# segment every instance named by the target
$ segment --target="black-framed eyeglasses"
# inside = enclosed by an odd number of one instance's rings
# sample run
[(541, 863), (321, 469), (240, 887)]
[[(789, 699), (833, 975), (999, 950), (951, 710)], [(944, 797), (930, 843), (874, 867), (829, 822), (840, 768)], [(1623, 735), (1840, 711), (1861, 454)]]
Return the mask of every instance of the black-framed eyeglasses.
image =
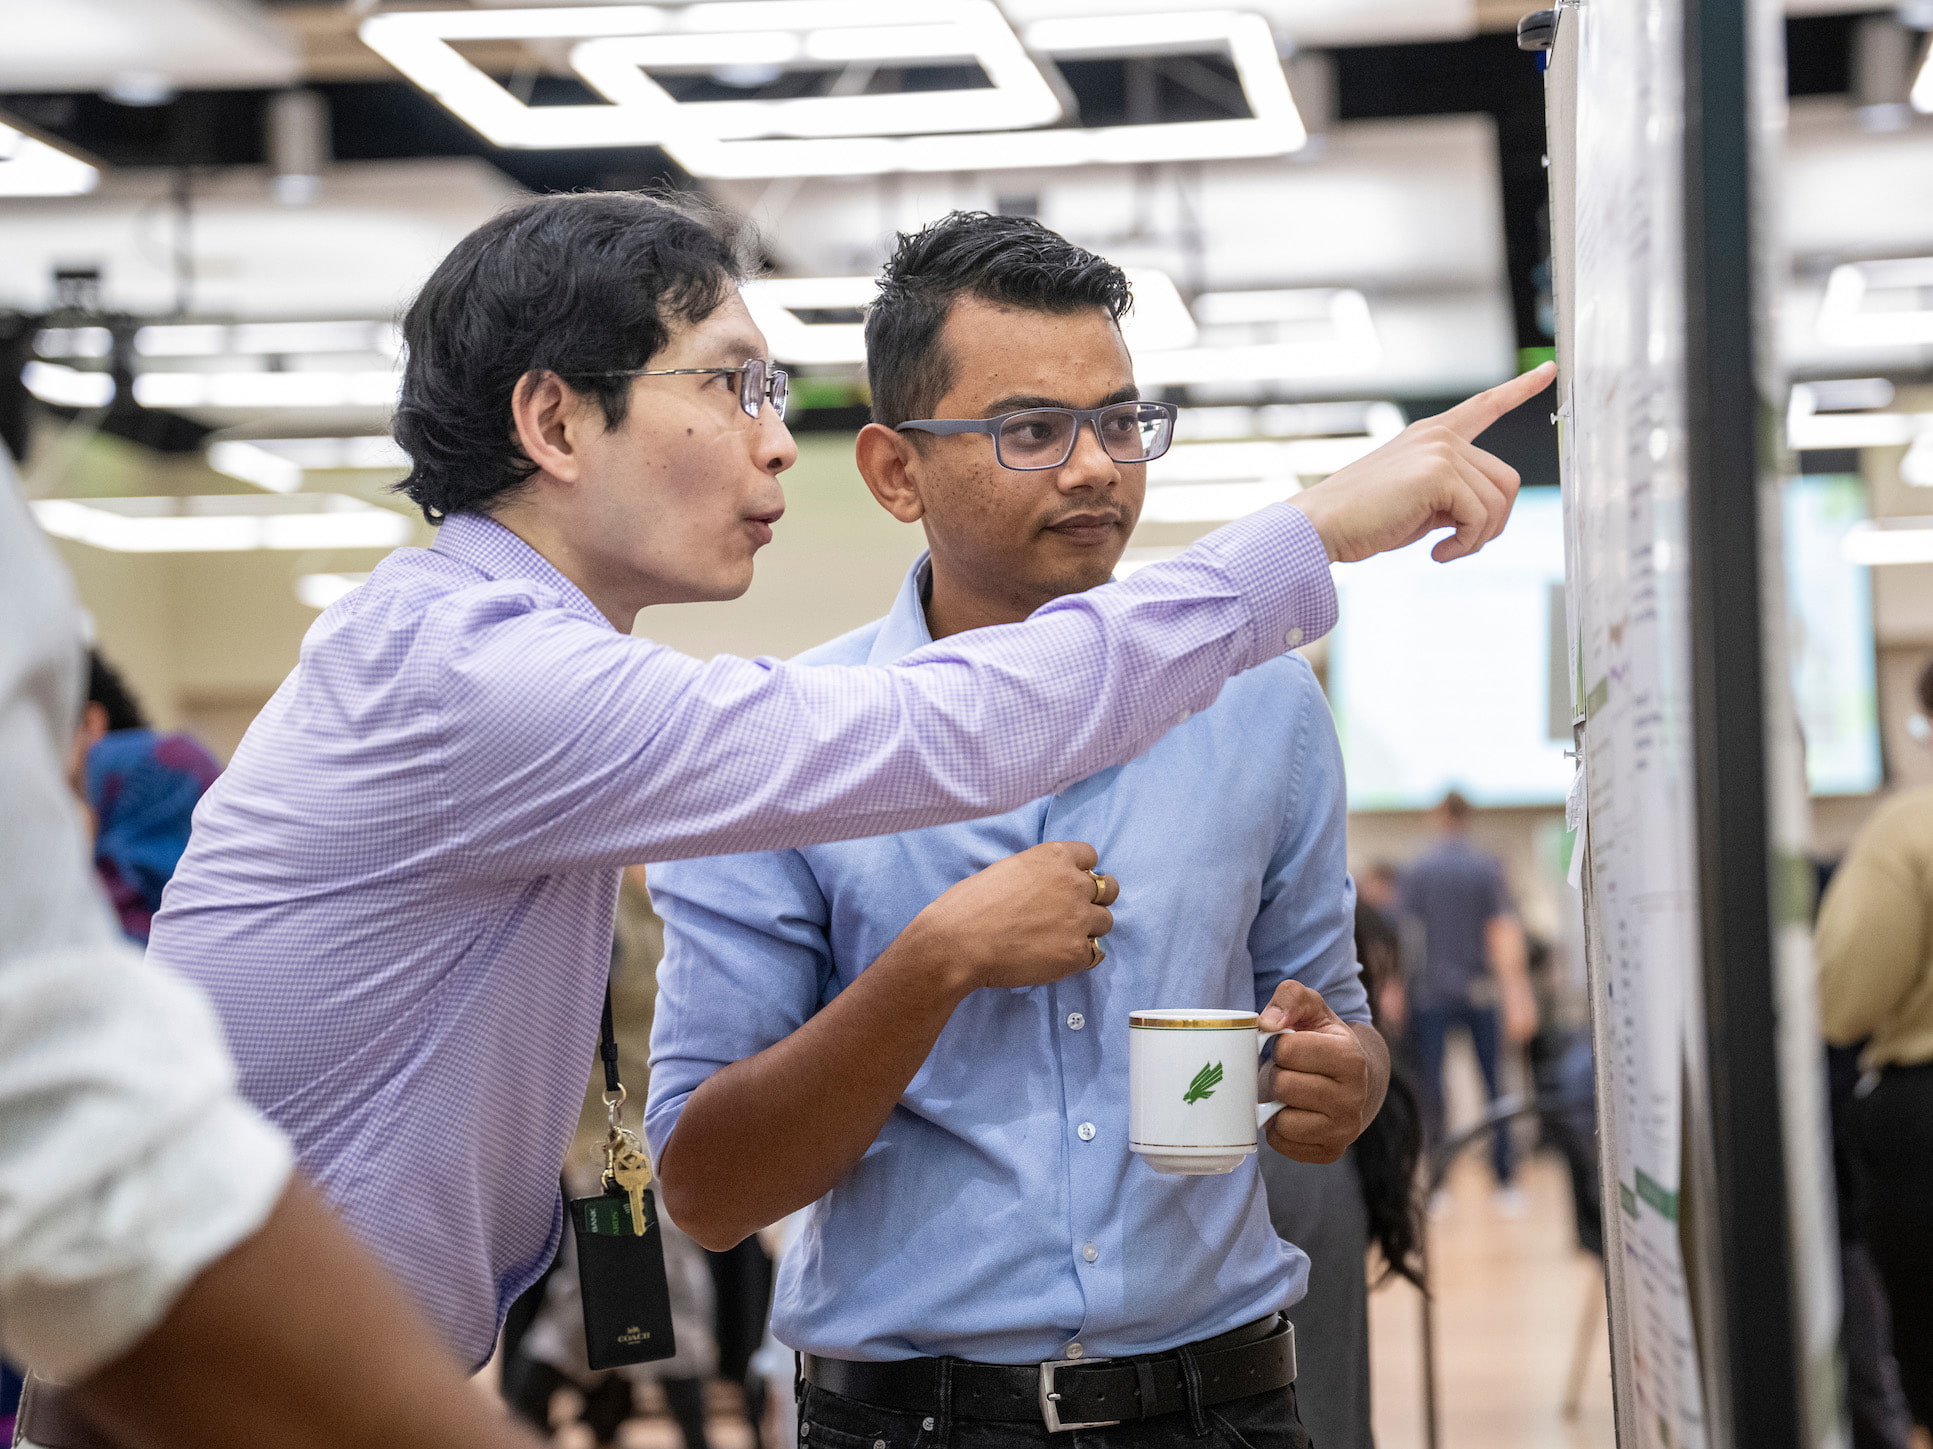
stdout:
[(906, 421), (897, 430), (918, 430), (936, 434), (982, 433), (993, 437), (997, 461), (1010, 470), (1035, 471), (1060, 468), (1071, 458), (1083, 422), (1091, 424), (1103, 449), (1115, 462), (1146, 463), (1164, 455), (1172, 440), (1178, 407), (1166, 402), (1130, 401), (1090, 409), (1036, 408), (985, 419), (931, 419)]
[(560, 373), (566, 377), (636, 377), (737, 374), (740, 378), (739, 405), (749, 418), (757, 419), (764, 402), (770, 402), (781, 421), (785, 418), (789, 396), (789, 376), (786, 371), (755, 358), (737, 366), (727, 367), (621, 370)]

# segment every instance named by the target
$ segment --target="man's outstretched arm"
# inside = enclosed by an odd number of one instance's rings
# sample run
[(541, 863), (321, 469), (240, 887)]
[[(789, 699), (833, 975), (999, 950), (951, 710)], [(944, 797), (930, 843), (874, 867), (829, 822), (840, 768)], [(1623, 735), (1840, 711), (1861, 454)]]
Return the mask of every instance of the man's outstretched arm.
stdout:
[(1516, 472), (1469, 441), (1551, 381), (1542, 367), (1412, 427), (1315, 487), (1210, 534), (1175, 559), (1148, 566), (1127, 580), (1055, 599), (1022, 622), (971, 630), (925, 645), (887, 667), (795, 665), (721, 657), (703, 663), (549, 610), (466, 633), (448, 679), (447, 797), (464, 801), (464, 848), (471, 867), (520, 878), (593, 863), (623, 865), (786, 848), (914, 829), (1002, 812), (1137, 756), (1189, 713), (1212, 704), (1227, 679), (1321, 636), (1336, 617), (1330, 566), (1402, 546), (1441, 527), (1456, 530), (1434, 547), (1442, 561), (1473, 552), (1503, 529), (1519, 486)]

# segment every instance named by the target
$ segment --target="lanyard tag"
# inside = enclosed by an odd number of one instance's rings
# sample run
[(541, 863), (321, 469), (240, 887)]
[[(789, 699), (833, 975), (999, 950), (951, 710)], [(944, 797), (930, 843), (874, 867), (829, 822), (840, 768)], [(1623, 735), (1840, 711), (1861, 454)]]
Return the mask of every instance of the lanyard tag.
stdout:
[(668, 1281), (653, 1193), (641, 1191), (643, 1231), (632, 1214), (632, 1195), (618, 1190), (568, 1203), (577, 1255), (589, 1367), (598, 1370), (670, 1358), (676, 1353)]

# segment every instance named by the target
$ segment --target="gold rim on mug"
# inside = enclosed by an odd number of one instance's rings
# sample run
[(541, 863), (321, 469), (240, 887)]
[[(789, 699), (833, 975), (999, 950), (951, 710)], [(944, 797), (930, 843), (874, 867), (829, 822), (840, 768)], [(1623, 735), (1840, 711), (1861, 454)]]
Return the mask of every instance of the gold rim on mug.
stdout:
[(1228, 1030), (1232, 1031), (1253, 1030), (1259, 1028), (1259, 1013), (1229, 1013), (1225, 1015), (1210, 1017), (1165, 1017), (1147, 1013), (1130, 1013), (1130, 1028), (1177, 1030)]

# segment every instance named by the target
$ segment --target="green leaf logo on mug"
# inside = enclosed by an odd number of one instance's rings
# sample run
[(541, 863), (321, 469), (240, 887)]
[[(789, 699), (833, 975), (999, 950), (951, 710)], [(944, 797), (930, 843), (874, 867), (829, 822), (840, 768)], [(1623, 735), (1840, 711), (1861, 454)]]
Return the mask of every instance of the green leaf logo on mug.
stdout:
[(1212, 1096), (1215, 1089), (1223, 1080), (1223, 1068), (1219, 1062), (1207, 1064), (1196, 1074), (1183, 1098), (1183, 1102), (1190, 1105)]

